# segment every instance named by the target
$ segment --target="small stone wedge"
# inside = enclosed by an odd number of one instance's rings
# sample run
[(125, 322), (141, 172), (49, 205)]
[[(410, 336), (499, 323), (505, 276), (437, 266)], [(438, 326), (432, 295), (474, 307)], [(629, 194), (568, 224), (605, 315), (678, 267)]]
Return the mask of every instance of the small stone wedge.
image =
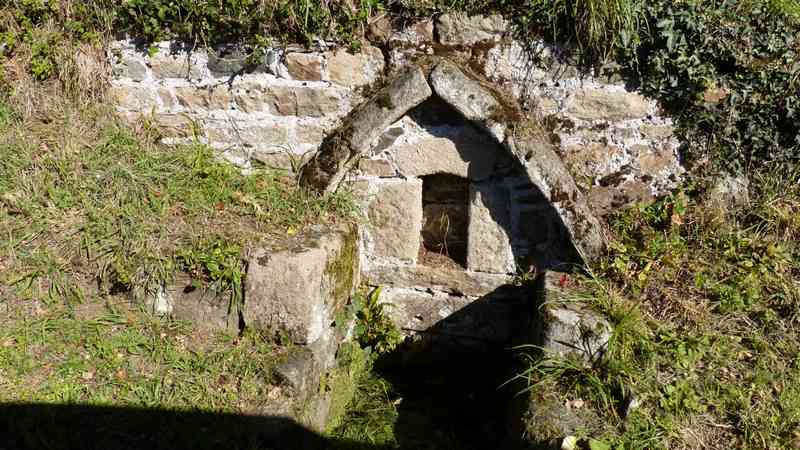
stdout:
[(452, 107), (458, 111), (467, 119), (474, 122), (486, 130), (500, 142), (504, 141), (506, 125), (497, 120), (504, 108), (501, 102), (487, 89), (476, 80), (468, 77), (455, 63), (445, 60), (439, 63), (431, 73), (430, 78), (431, 85), (436, 94)]
[(360, 156), (370, 148), (376, 138), (390, 125), (398, 120), (409, 111), (433, 95), (431, 89), (421, 68), (414, 66), (401, 73), (375, 95), (359, 107), (345, 119), (341, 126), (324, 140), (317, 154), (302, 170), (300, 180), (302, 187), (321, 193), (329, 193), (335, 191), (347, 172), (358, 160)]

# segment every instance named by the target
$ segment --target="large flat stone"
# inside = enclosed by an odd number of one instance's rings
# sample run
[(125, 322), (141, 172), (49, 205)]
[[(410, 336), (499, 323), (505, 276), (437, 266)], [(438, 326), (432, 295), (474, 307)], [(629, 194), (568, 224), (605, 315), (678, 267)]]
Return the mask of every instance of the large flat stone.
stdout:
[[(558, 221), (551, 229), (550, 239), (554, 245), (573, 246), (585, 262), (591, 262), (600, 255), (605, 247), (605, 238), (602, 225), (589, 207), (583, 195), (579, 190), (574, 180), (550, 144), (538, 136), (521, 134), (507, 138), (506, 145), (524, 168), (530, 181), (537, 189), (537, 195), (542, 195), (552, 205), (553, 211), (548, 215)], [(554, 234), (561, 234), (560, 238)]]
[(358, 240), (354, 230), (316, 230), (281, 244), (275, 244), (255, 249), (248, 260), (248, 270), (245, 282), (245, 302), (241, 312), (246, 326), (287, 338), (298, 344), (308, 344), (316, 341), (325, 335), (338, 312), (343, 308), (358, 280), (359, 269)]
[(342, 126), (324, 140), (319, 151), (312, 161), (303, 168), (300, 185), (319, 192), (328, 193), (336, 189), (346, 173), (356, 164), (361, 155), (369, 149), (386, 128), (433, 94), (420, 67), (412, 67), (397, 76), (385, 87), (349, 115), (344, 121)]
[(364, 273), (365, 281), (370, 285), (420, 289), (432, 289), (464, 296), (476, 297), (485, 295), (504, 285), (512, 283), (512, 277), (506, 275), (482, 273), (441, 267), (418, 266), (375, 266), (370, 268)]
[(483, 180), (491, 175), (500, 149), (496, 142), (487, 136), (477, 132), (471, 127), (464, 127), (451, 137), (430, 137), (397, 146), (393, 149), (395, 161), (401, 175), (409, 177), (417, 177), (440, 173), (456, 175), (474, 180)]
[(470, 187), (470, 201), (467, 255), (467, 266), (470, 270), (503, 274), (516, 272), (516, 265), (511, 243), (511, 229), (510, 196), (505, 184), (486, 182), (484, 183), (473, 183)]
[(368, 207), (370, 246), (371, 253), (377, 257), (395, 258), (406, 261), (415, 261), (420, 247), (420, 232), (423, 218), (422, 207), (422, 182), (417, 179), (407, 181), (391, 181), (376, 183), (376, 193), (372, 197)]

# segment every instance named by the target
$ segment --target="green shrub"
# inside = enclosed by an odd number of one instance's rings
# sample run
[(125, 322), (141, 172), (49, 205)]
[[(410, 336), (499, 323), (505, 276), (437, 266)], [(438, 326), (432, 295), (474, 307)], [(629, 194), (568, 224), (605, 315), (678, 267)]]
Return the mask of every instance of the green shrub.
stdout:
[(800, 106), (800, 68), (798, 28), (793, 19), (772, 6), (767, 0), (713, 2), (705, 0), (690, 0), (679, 3), (665, 0), (651, 0), (646, 6), (647, 26), (642, 28), (642, 45), (627, 49), (629, 68), (637, 72), (643, 93), (659, 100), (678, 121), (690, 161), (699, 165), (734, 171), (744, 171), (769, 162), (787, 163), (800, 157), (800, 122), (797, 117)]

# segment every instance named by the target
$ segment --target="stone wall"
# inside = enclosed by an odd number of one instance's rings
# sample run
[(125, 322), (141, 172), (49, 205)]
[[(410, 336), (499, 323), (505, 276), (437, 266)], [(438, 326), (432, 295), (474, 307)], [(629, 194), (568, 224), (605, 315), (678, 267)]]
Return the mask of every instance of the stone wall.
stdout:
[(115, 70), (110, 95), (120, 113), (131, 119), (138, 119), (143, 115), (162, 127), (167, 143), (187, 143), (196, 138), (220, 151), (232, 162), (246, 167), (256, 161), (275, 168), (291, 169), (301, 162), (303, 157), (316, 150), (325, 135), (360, 99), (360, 91), (381, 78), (384, 71), (384, 60), (380, 50), (366, 45), (359, 54), (353, 55), (343, 50), (269, 50), (260, 64), (252, 65), (246, 56), (229, 49), (203, 50), (188, 50), (168, 42), (157, 43), (154, 55), (137, 48), (133, 41), (119, 41), (112, 44), (110, 55)]
[[(313, 48), (292, 47), (271, 49), (257, 61), (233, 47), (188, 50), (173, 43), (157, 43), (157, 52), (149, 54), (130, 41), (115, 42), (109, 52), (115, 75), (110, 93), (123, 117), (152, 120), (162, 128), (166, 143), (204, 142), (219, 150), (221, 155), (245, 168), (259, 164), (295, 172), (337, 128), (389, 78), (413, 63), (429, 70), (439, 60), (453, 61), (496, 98), (507, 97), (516, 107), (492, 113), (501, 116), (515, 115), (514, 124), (525, 123), (550, 152), (515, 155), (504, 143), (505, 130), (488, 129), (473, 117), (436, 94), (389, 126), (365, 134), (376, 139), (357, 144), (368, 149), (345, 181), (360, 196), (368, 222), (360, 229), (361, 269), (366, 283), (384, 287), (384, 301), (396, 306), (389, 310), (397, 323), (410, 334), (466, 337), (469, 342), (505, 344), (514, 340), (533, 320), (528, 299), (511, 284), (518, 271), (549, 269), (566, 259), (553, 219), (568, 215), (554, 206), (565, 193), (536, 187), (547, 185), (548, 174), (535, 171), (553, 169), (552, 159), (531, 165), (529, 159), (557, 153), (598, 216), (624, 205), (665, 193), (680, 183), (682, 172), (671, 120), (661, 115), (655, 103), (628, 89), (614, 67), (582, 74), (563, 50), (540, 41), (524, 46), (501, 17), (447, 15), (397, 28), (379, 20), (370, 28), (370, 41), (354, 54), (319, 43)], [(460, 99), (468, 109), (481, 103), (479, 96)], [(435, 176), (456, 177), (436, 188)], [(458, 192), (448, 192), (445, 186), (459, 187)]]
[[(611, 66), (592, 73), (581, 73), (561, 49), (539, 41), (526, 46), (512, 37), (511, 27), (500, 17), (445, 15), (435, 21), (416, 22), (398, 29), (385, 22), (376, 23), (369, 34), (372, 41), (355, 54), (320, 43), (312, 48), (293, 46), (272, 49), (256, 62), (236, 48), (190, 49), (175, 43), (163, 42), (153, 47), (159, 50), (151, 55), (130, 40), (114, 42), (109, 52), (115, 70), (111, 95), (122, 114), (135, 119), (144, 113), (163, 127), (167, 142), (190, 142), (195, 134), (237, 164), (247, 166), (256, 162), (291, 171), (318, 147), (325, 135), (363, 99), (365, 93), (388, 73), (435, 54), (461, 61), (514, 96), (530, 115), (541, 122), (593, 206), (601, 215), (627, 203), (660, 195), (679, 184), (681, 172), (671, 120), (659, 114), (658, 105), (626, 87), (618, 72)], [(361, 163), (372, 172), (393, 170), (380, 161)]]

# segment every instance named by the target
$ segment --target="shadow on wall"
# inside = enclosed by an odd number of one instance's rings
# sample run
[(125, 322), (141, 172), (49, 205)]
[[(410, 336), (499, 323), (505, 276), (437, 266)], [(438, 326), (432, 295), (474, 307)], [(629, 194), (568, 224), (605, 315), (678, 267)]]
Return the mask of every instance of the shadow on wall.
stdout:
[(78, 405), (26, 404), (0, 404), (0, 450), (68, 450), (209, 450), (213, 449), (240, 450), (352, 450), (381, 449), (386, 448), (329, 439), (307, 429), (287, 418), (199, 412), (181, 412), (165, 410)]
[[(513, 346), (525, 344), (542, 345), (539, 329), (542, 282), (547, 270), (568, 272), (581, 267), (581, 258), (559, 213), (533, 180), (522, 160), (435, 95), (407, 115), (431, 136), (453, 140), (459, 159), (467, 164), (466, 179), (449, 181), (468, 182), (469, 195), (465, 209), (469, 217), (449, 221), (455, 223), (468, 222), (465, 265), (453, 258), (461, 266), (473, 271), (502, 272), (504, 267), (536, 279), (536, 283), (526, 283), (522, 286), (502, 285), (476, 299), (460, 295), (447, 294), (446, 309), (453, 312), (442, 319), (443, 302), (420, 303), (413, 307), (419, 326), (404, 330), (415, 335), (396, 351), (376, 363), (377, 371), (392, 384), (399, 402), (395, 434), (400, 448), (417, 449), (455, 448), (462, 449), (515, 449), (524, 447), (522, 436), (524, 399), (517, 395), (524, 388), (516, 384), (504, 384), (518, 373)], [(454, 133), (471, 128), (484, 138), (478, 145)], [(423, 173), (423, 180), (443, 173)], [(524, 155), (527, 162), (540, 155)], [(549, 168), (548, 162), (541, 162), (539, 168)], [(425, 270), (442, 270), (422, 264)], [(423, 182), (423, 206), (427, 196)], [(552, 191), (551, 197), (563, 195)]]
[[(452, 140), (460, 160), (467, 166), (466, 180), (469, 189), (468, 204), (464, 205), (468, 215), (467, 245), (469, 249), (466, 263), (469, 269), (480, 272), (503, 272), (500, 262), (490, 260), (507, 257), (517, 265), (517, 270), (550, 270), (569, 271), (581, 265), (581, 259), (571, 241), (570, 234), (559, 213), (530, 176), (527, 169), (516, 156), (473, 122), (469, 121), (435, 94), (408, 113), (409, 117), (430, 136)], [(444, 173), (433, 172), (422, 175), (423, 180), (438, 176), (458, 177)], [(550, 145), (544, 141), (539, 145)], [(534, 159), (540, 155), (529, 155)]]

